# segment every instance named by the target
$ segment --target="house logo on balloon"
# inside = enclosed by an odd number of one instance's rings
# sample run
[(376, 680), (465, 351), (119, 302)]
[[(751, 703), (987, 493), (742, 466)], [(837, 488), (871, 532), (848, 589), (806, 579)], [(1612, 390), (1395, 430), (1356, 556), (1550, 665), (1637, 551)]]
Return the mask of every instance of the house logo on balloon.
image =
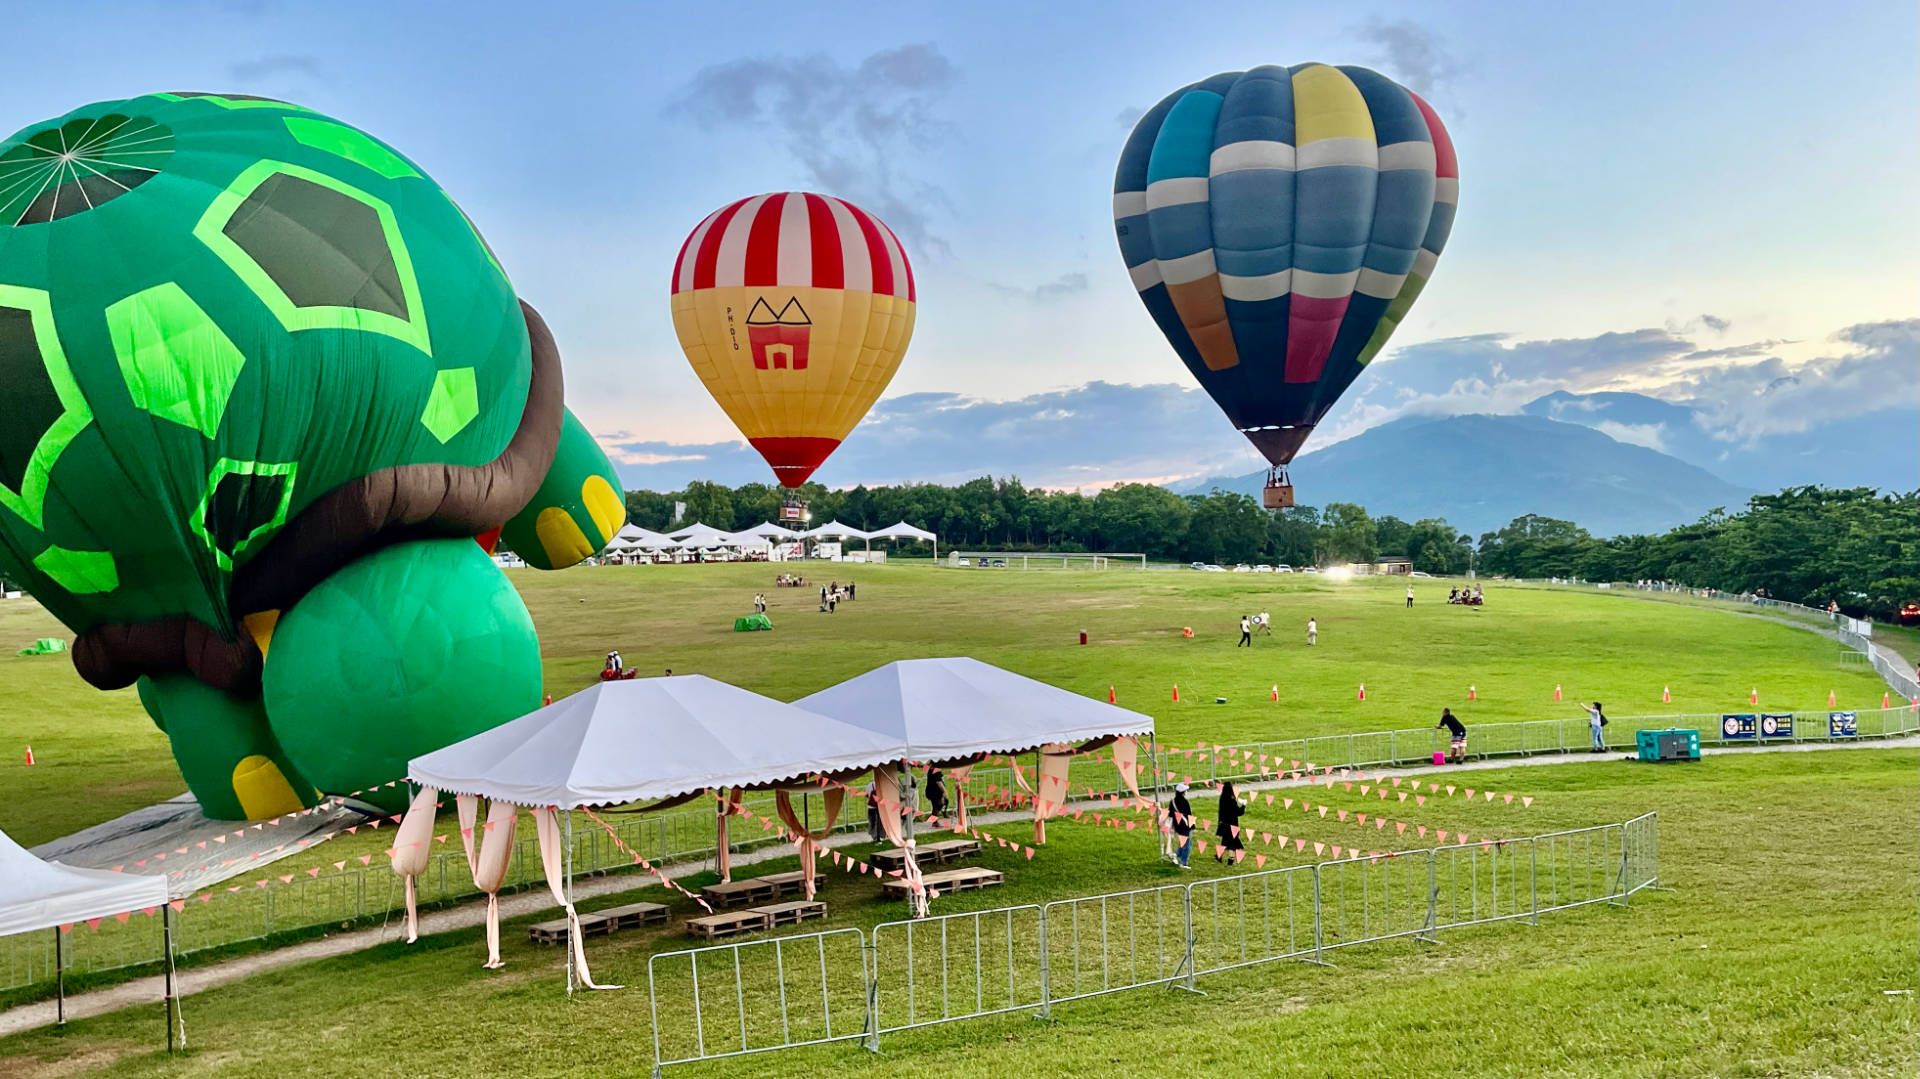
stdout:
[(762, 296), (756, 300), (746, 319), (753, 362), (756, 370), (804, 370), (808, 368), (811, 321), (797, 297), (790, 297), (777, 314)]

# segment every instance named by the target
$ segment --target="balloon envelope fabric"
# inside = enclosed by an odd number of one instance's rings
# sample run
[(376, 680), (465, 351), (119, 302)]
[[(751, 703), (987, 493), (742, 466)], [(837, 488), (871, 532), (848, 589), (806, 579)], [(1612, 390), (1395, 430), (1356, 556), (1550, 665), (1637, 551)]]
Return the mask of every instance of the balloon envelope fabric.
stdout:
[(1291, 460), (1313, 428), (1382, 347), (1425, 285), (1449, 235), (1458, 195), (1458, 169), (1451, 140), (1431, 106), (1410, 91), (1366, 68), (1309, 64), (1219, 74), (1172, 93), (1141, 118), (1122, 151), (1114, 185), (1114, 218), (1122, 255), (1143, 302), (1180, 357), (1236, 427), (1277, 467)]

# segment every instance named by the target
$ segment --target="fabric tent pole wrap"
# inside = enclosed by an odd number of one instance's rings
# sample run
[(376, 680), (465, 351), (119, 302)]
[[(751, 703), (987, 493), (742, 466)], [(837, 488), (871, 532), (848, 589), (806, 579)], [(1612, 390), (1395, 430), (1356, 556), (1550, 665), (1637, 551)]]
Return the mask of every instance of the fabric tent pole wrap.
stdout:
[[(883, 793), (880, 798), (880, 818), (884, 832), (892, 844), (905, 852), (906, 856), (903, 860), (903, 875), (909, 886), (909, 901), (915, 917), (926, 917), (929, 900), (918, 865), (914, 838), (903, 834), (899, 801), (888, 799)], [(876, 791), (898, 790), (899, 766), (891, 763), (874, 768)]]
[(532, 812), (536, 828), (545, 881), (552, 896), (565, 912), (568, 929), (568, 949), (567, 956), (568, 990), (571, 994), (577, 976), (578, 983), (589, 989), (621, 989), (620, 985), (602, 985), (595, 982), (588, 966), (577, 911), (571, 899), (572, 883), (571, 851), (572, 847), (571, 810), (566, 811), (567, 822), (564, 835), (554, 807), (535, 807)]
[(52, 931), (55, 937), (56, 985), (56, 1025), (61, 1026), (65, 1025), (64, 1006), (64, 944), (61, 929), (57, 925)]
[(494, 801), (489, 805), (476, 856), (474, 838), (479, 798), (460, 794), (457, 801), (462, 827), (462, 838), (475, 886), (487, 896), (486, 929), (488, 957), (483, 969), (498, 969), (504, 965), (499, 953), (499, 917), (497, 892), (504, 881), (512, 848), (517, 808), (509, 803)]
[(403, 878), (407, 944), (416, 943), (418, 936), (417, 879), (426, 870), (431, 853), (428, 848), (435, 820), (439, 791), (429, 787), (422, 787), (417, 791), (398, 828), (391, 860), (394, 871)]
[(842, 808), (845, 790), (844, 786), (828, 784), (822, 791), (823, 805), (826, 818), (823, 828), (817, 832), (811, 831), (808, 826), (793, 809), (789, 788), (780, 788), (775, 791), (776, 812), (783, 823), (796, 838), (802, 864), (804, 896), (810, 901), (815, 897), (816, 853), (819, 842), (830, 836)]
[(716, 800), (716, 868), (722, 882), (729, 882), (731, 878), (730, 817), (743, 812), (742, 805), (744, 793), (742, 788), (738, 786), (720, 791)]

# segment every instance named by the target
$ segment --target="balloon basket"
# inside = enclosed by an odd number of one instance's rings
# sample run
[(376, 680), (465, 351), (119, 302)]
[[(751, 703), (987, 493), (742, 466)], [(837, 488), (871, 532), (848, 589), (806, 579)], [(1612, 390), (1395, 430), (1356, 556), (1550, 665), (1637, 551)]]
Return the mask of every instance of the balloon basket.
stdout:
[(779, 514), (781, 522), (803, 522), (809, 519), (808, 506), (806, 502), (796, 499), (786, 499), (781, 505)]
[(1292, 508), (1295, 504), (1294, 487), (1289, 483), (1281, 483), (1269, 482), (1264, 488), (1262, 494), (1262, 505), (1268, 509), (1281, 509)]

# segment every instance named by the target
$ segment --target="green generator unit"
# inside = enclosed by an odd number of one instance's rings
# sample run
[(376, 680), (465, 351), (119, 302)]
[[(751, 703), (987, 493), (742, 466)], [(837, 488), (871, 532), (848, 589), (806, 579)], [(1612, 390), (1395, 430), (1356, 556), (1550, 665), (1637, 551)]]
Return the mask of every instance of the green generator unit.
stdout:
[(1667, 729), (1641, 729), (1636, 732), (1638, 760), (1646, 762), (1696, 761), (1700, 760), (1700, 736), (1698, 730), (1671, 728)]

